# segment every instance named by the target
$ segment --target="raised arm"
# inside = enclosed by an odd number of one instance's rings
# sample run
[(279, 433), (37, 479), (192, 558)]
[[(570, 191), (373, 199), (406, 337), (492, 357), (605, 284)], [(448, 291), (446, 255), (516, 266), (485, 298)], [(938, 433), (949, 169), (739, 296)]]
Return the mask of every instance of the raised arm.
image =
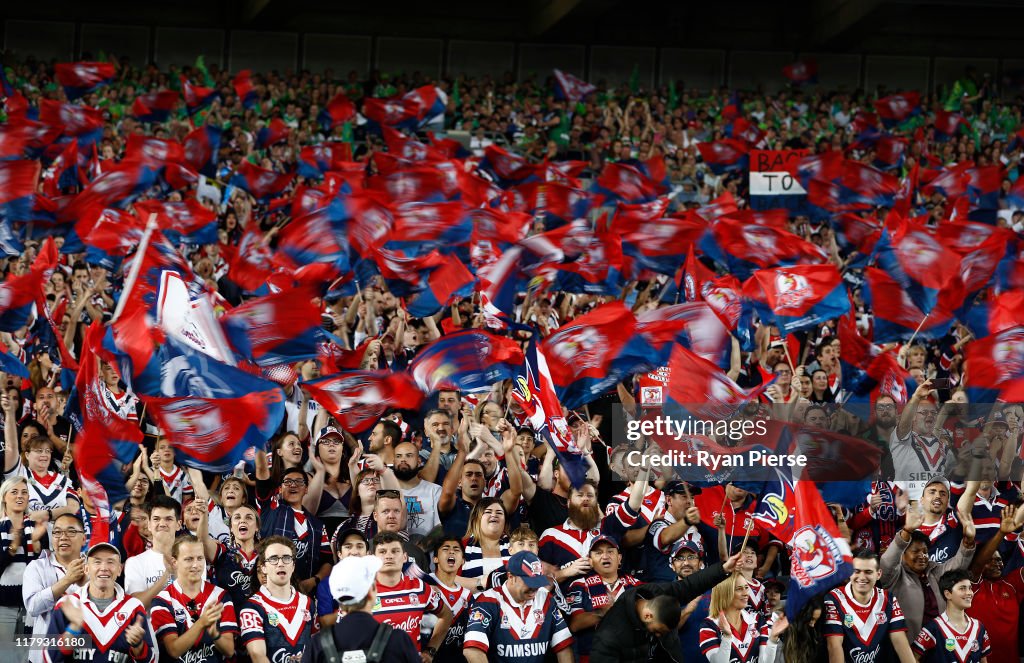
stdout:
[(18, 463), (20, 454), (19, 436), (18, 436), (16, 412), (16, 404), (5, 392), (0, 399), (3, 409), (5, 419), (4, 426), (5, 449), (4, 454), (4, 473), (11, 472)]

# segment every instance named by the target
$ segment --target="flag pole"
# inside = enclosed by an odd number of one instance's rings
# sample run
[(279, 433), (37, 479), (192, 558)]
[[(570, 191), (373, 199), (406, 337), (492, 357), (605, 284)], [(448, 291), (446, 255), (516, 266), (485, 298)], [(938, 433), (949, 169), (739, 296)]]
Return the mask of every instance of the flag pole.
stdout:
[(922, 320), (917, 327), (914, 332), (907, 344), (908, 351), (912, 345), (914, 340), (920, 331), (930, 315), (930, 312), (925, 314)]
[(157, 216), (154, 212), (150, 216), (136, 254), (136, 258), (127, 277), (118, 303), (110, 322), (111, 325), (120, 317), (126, 305), (129, 294), (141, 270), (143, 260), (152, 234), (157, 229)]

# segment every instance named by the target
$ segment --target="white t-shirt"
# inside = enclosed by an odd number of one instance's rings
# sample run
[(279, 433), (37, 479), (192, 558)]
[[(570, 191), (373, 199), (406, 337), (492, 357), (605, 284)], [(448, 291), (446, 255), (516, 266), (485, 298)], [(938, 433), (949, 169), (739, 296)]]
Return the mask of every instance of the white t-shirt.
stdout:
[(131, 557), (127, 560), (124, 573), (125, 579), (124, 588), (126, 593), (131, 594), (147, 590), (163, 575), (165, 568), (164, 555), (153, 550), (148, 550), (140, 554)]
[(406, 530), (410, 535), (414, 534), (425, 535), (440, 524), (437, 506), (441, 492), (441, 487), (434, 483), (421, 480), (415, 488), (401, 490), (405, 503), (408, 516)]

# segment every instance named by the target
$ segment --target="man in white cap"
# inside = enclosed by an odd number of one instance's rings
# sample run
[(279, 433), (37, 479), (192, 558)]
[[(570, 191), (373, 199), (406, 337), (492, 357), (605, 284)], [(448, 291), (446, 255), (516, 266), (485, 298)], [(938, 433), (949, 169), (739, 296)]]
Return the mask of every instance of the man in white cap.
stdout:
[(309, 653), (309, 663), (339, 663), (343, 657), (346, 662), (377, 663), (382, 661), (402, 663), (421, 663), (421, 658), (408, 635), (403, 631), (378, 622), (371, 614), (378, 599), (375, 588), (376, 575), (383, 562), (376, 556), (350, 557), (342, 558), (333, 569), (329, 578), (331, 594), (338, 601), (342, 616), (331, 629), (323, 631), (314, 638)]

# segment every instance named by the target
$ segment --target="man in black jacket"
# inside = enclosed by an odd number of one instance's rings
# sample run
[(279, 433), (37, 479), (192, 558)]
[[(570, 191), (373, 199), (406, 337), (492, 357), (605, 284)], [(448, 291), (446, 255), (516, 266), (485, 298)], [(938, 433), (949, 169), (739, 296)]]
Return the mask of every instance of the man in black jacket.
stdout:
[(681, 607), (727, 578), (735, 570), (739, 555), (734, 555), (723, 563), (716, 564), (676, 582), (648, 584), (629, 589), (619, 598), (601, 621), (596, 632), (590, 656), (591, 663), (668, 662), (679, 661), (680, 647), (677, 632), (681, 611)]

